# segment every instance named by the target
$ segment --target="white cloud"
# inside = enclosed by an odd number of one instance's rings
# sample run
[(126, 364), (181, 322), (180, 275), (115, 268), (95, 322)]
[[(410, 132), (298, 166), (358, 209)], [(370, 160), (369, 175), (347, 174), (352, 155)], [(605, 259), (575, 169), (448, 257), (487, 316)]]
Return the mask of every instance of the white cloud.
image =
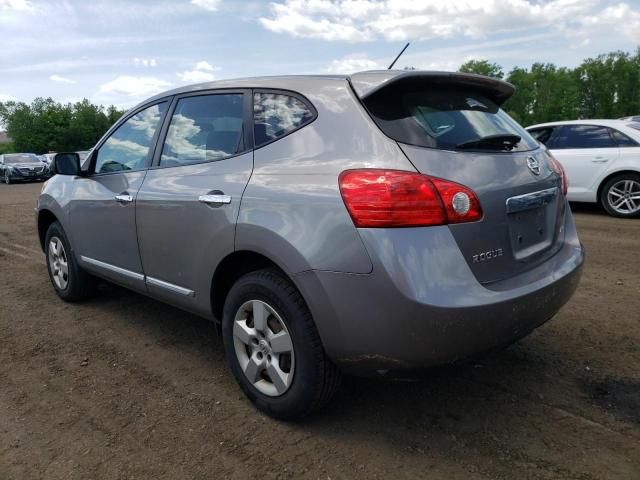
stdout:
[(0, 10), (12, 10), (33, 13), (31, 12), (35, 12), (35, 9), (30, 1), (26, 0), (0, 0)]
[(215, 75), (211, 72), (213, 72), (220, 69), (215, 67), (205, 61), (199, 61), (192, 70), (176, 74), (183, 82), (188, 83), (199, 83), (212, 81), (215, 79)]
[(191, 3), (196, 6), (203, 8), (206, 10), (211, 11), (215, 11), (218, 9), (222, 2), (221, 0), (191, 0)]
[(149, 67), (156, 67), (157, 65), (157, 61), (153, 58), (142, 58), (134, 57), (133, 61), (134, 65), (138, 66)]
[[(586, 30), (593, 30), (593, 27), (602, 29), (603, 33), (612, 28), (620, 30), (628, 39), (635, 43), (640, 43), (640, 9), (635, 10), (626, 3), (622, 3), (605, 8), (597, 15), (590, 16), (582, 19), (581, 22)], [(582, 40), (589, 42), (589, 37)], [(582, 32), (585, 37), (588, 32)]]
[[(550, 28), (570, 35), (572, 28), (590, 23), (622, 24), (628, 38), (636, 42), (640, 34), (640, 10), (624, 2), (607, 8), (608, 0), (458, 0), (454, 1), (430, 0), (417, 1), (413, 0), (280, 0), (270, 4), (268, 15), (259, 19), (263, 26), (269, 30), (297, 37), (356, 42), (384, 39), (388, 41), (423, 40), (461, 36), (477, 39), (497, 33), (526, 28)], [(622, 22), (623, 19), (633, 18), (633, 22)]]
[(57, 82), (72, 84), (78, 83), (75, 80), (60, 76), (61, 75), (54, 74), (49, 77), (50, 80)]
[(147, 96), (158, 93), (166, 89), (171, 85), (170, 82), (154, 77), (148, 76), (120, 76), (109, 82), (102, 84), (99, 89), (101, 93), (131, 96)]
[(337, 60), (333, 60), (327, 68), (328, 73), (347, 74), (360, 71), (384, 68), (381, 64), (376, 61), (369, 58), (363, 54), (352, 54)]
[(205, 61), (200, 61), (196, 63), (195, 70), (210, 71), (215, 71), (214, 67), (207, 62)]

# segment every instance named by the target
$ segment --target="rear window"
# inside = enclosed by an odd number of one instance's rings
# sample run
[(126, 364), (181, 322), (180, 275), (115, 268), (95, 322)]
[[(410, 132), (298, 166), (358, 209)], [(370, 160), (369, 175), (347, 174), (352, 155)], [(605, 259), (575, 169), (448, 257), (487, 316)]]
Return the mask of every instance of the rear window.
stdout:
[[(480, 92), (473, 89), (424, 85), (418, 90), (384, 88), (364, 100), (365, 105), (380, 128), (389, 136), (397, 141), (414, 145), (449, 150), (463, 149), (467, 150), (520, 151), (532, 150), (538, 147), (537, 143), (526, 130), (516, 122), (494, 102)], [(478, 142), (480, 139), (511, 139), (507, 149), (503, 143), (492, 141)], [(516, 136), (521, 138), (518, 142)]]

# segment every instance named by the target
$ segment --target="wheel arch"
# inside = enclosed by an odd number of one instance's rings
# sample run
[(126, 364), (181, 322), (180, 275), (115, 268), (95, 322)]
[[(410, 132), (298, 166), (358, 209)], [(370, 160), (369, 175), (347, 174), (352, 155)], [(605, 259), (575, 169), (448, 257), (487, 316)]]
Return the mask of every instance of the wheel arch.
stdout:
[(49, 209), (43, 209), (38, 212), (37, 223), (38, 235), (41, 248), (44, 253), (45, 249), (45, 239), (47, 231), (51, 224), (59, 220), (57, 216)]
[(216, 269), (212, 278), (210, 291), (211, 299), (211, 306), (214, 319), (219, 324), (222, 320), (222, 313), (225, 300), (233, 284), (242, 276), (250, 272), (267, 268), (271, 268), (277, 271), (297, 288), (293, 279), (283, 268), (270, 258), (260, 253), (250, 250), (236, 250), (221, 260)]
[(609, 173), (607, 176), (600, 181), (597, 191), (597, 202), (600, 203), (601, 201), (601, 195), (605, 184), (610, 180), (615, 177), (620, 176), (627, 174), (636, 175), (640, 175), (640, 171), (628, 169), (621, 170)]

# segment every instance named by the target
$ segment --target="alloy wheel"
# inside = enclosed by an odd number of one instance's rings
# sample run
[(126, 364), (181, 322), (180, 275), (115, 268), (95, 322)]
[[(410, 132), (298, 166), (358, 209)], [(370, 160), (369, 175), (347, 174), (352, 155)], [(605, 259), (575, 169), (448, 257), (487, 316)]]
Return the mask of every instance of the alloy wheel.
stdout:
[(234, 319), (233, 336), (236, 357), (245, 376), (260, 393), (273, 397), (283, 395), (289, 388), (293, 380), (295, 361), (294, 349), (290, 334), (285, 323), (278, 313), (268, 304), (260, 300), (251, 300), (244, 303), (237, 311)]
[(49, 267), (54, 281), (57, 287), (61, 290), (63, 290), (67, 287), (69, 279), (68, 260), (62, 241), (57, 237), (53, 236), (49, 242), (48, 257)]
[(633, 214), (640, 211), (640, 182), (630, 179), (623, 179), (613, 184), (607, 193), (607, 201), (612, 209), (618, 213), (625, 215)]

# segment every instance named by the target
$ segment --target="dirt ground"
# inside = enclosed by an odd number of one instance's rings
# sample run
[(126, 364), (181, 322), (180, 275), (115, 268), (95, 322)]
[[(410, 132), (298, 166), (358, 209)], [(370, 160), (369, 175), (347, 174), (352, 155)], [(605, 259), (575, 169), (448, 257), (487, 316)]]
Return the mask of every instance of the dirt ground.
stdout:
[(580, 236), (587, 249), (587, 263), (578, 292), (554, 319), (516, 345), (473, 362), (435, 369), (417, 383), (347, 378), (329, 409), (301, 424), (278, 423), (256, 412), (244, 398), (224, 365), (222, 346), (211, 323), (113, 285), (104, 288), (99, 298), (76, 306), (58, 300), (49, 282), (35, 232), (33, 209), (41, 184), (0, 186), (0, 191), (0, 479), (250, 478), (387, 479), (421, 478), (453, 480), (475, 478), (535, 479), (640, 479), (640, 221), (608, 218), (595, 207), (574, 206)]

